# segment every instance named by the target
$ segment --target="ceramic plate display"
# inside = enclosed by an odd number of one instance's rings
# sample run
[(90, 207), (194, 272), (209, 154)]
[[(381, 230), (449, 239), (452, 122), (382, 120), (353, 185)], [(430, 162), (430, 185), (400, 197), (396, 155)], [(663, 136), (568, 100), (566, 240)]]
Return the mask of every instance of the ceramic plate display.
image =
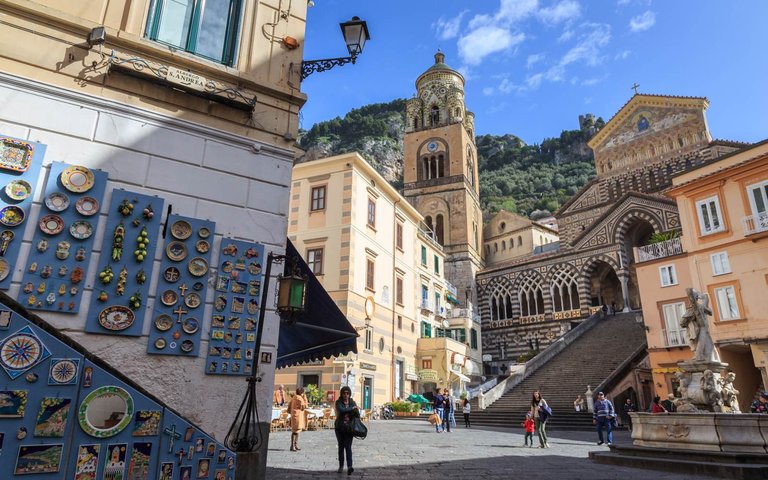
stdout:
[(62, 218), (57, 215), (46, 215), (40, 220), (39, 225), (40, 230), (44, 233), (51, 235), (55, 235), (63, 231), (64, 227), (64, 222)]
[(184, 300), (185, 305), (191, 309), (197, 308), (202, 302), (200, 296), (196, 293), (188, 293)]
[(183, 220), (178, 220), (172, 224), (170, 230), (173, 237), (180, 240), (184, 240), (190, 237), (192, 233), (192, 229), (191, 225), (187, 222)]
[(157, 338), (154, 343), (154, 346), (159, 350), (161, 350), (165, 348), (166, 344), (166, 340), (163, 338)]
[(251, 262), (248, 266), (248, 272), (253, 275), (258, 275), (261, 271), (261, 266), (259, 263), (255, 262)]
[(155, 320), (155, 326), (158, 330), (162, 331), (166, 331), (170, 329), (173, 325), (173, 318), (166, 314), (160, 314)]
[(69, 230), (71, 235), (76, 239), (81, 240), (89, 238), (93, 233), (93, 227), (89, 222), (85, 221), (76, 221), (71, 225)]
[(162, 293), (161, 298), (162, 303), (167, 306), (171, 306), (176, 304), (178, 300), (178, 295), (175, 291), (171, 290), (167, 290)]
[(80, 166), (71, 166), (64, 169), (61, 174), (60, 178), (62, 186), (71, 192), (80, 193), (86, 192), (92, 188), (95, 182), (95, 177), (93, 173), (90, 169)]
[(183, 320), (182, 324), (182, 328), (185, 333), (189, 334), (193, 334), (198, 331), (199, 327), (199, 323), (197, 319), (192, 317), (188, 317)]
[(201, 240), (196, 243), (196, 248), (197, 252), (202, 253), (206, 253), (208, 252), (210, 248), (210, 243), (205, 240)]
[(204, 258), (200, 257), (195, 257), (189, 261), (188, 269), (191, 275), (196, 277), (200, 277), (206, 274), (208, 270), (208, 263)]
[(194, 343), (190, 340), (184, 340), (183, 342), (182, 340), (180, 347), (181, 351), (186, 352), (188, 352), (187, 353), (192, 351), (194, 347)]
[(4, 258), (0, 258), (0, 281), (4, 280), (9, 274), (11, 270), (9, 265), (6, 259)]
[(171, 283), (175, 283), (180, 277), (180, 273), (177, 267), (169, 267), (165, 270), (164, 274), (164, 278), (167, 282)]
[(193, 285), (193, 290), (198, 291), (202, 290), (204, 286), (202, 282), (195, 282)]
[(8, 197), (14, 200), (20, 201), (26, 199), (32, 192), (32, 188), (30, 184), (24, 180), (18, 179), (19, 180), (14, 180), (7, 184), (5, 188), (5, 191)]
[(100, 312), (98, 320), (102, 327), (108, 330), (119, 331), (129, 328), (135, 322), (135, 314), (130, 308), (119, 305), (115, 305), (106, 308)]
[(90, 216), (94, 215), (98, 212), (100, 207), (99, 203), (95, 198), (86, 196), (81, 198), (76, 202), (75, 207), (78, 213), (84, 216)]
[(186, 258), (188, 253), (187, 248), (182, 242), (177, 241), (173, 241), (167, 245), (166, 250), (166, 256), (173, 261), (180, 261)]
[(27, 370), (50, 356), (50, 352), (32, 330), (29, 326), (26, 326), (8, 337), (0, 343), (0, 364), (6, 371), (12, 380), (21, 375)]
[(68, 196), (63, 193), (59, 192), (55, 192), (45, 197), (45, 204), (48, 209), (54, 212), (59, 212), (63, 211), (67, 209), (70, 203)]
[(0, 138), (0, 168), (18, 172), (24, 172), (28, 170), (31, 163), (33, 151), (33, 146), (22, 141), (9, 138)]
[(0, 212), (0, 221), (3, 225), (11, 227), (16, 226), (20, 224), (24, 221), (25, 217), (24, 210), (16, 206), (5, 206)]
[(201, 238), (208, 238), (210, 235), (210, 231), (209, 229), (205, 227), (201, 227), (198, 231), (198, 236)]

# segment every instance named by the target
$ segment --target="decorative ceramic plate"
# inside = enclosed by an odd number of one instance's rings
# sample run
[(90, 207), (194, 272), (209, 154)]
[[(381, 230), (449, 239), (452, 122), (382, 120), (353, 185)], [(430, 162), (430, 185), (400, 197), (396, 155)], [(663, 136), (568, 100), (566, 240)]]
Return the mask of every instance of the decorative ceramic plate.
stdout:
[(24, 221), (25, 217), (24, 210), (16, 206), (5, 206), (0, 212), (0, 223), (6, 226), (12, 227), (16, 226), (20, 224)]
[(191, 309), (197, 308), (202, 302), (199, 294), (195, 293), (188, 293), (184, 300), (185, 305)]
[(61, 232), (64, 228), (64, 221), (60, 216), (56, 215), (46, 215), (40, 220), (39, 225), (40, 230), (44, 233), (51, 235), (56, 235)]
[(217, 296), (214, 302), (214, 309), (219, 312), (223, 311), (226, 307), (227, 303), (227, 299), (225, 296), (221, 295)]
[(204, 286), (205, 285), (201, 282), (195, 282), (193, 285), (193, 290), (198, 291), (202, 290)]
[(184, 340), (183, 342), (182, 340), (180, 347), (179, 347), (181, 351), (187, 353), (192, 352), (192, 351), (194, 347), (194, 343), (190, 340)]
[(67, 385), (74, 384), (79, 370), (79, 360), (65, 359), (52, 359), (49, 374), (49, 385)]
[(183, 320), (182, 324), (182, 328), (185, 333), (189, 334), (193, 334), (197, 332), (199, 328), (199, 321), (192, 317), (188, 317)]
[(171, 235), (175, 238), (180, 240), (184, 240), (190, 237), (193, 231), (191, 225), (187, 222), (183, 220), (178, 220), (171, 225)]
[(71, 225), (69, 229), (70, 233), (75, 239), (82, 240), (89, 238), (93, 233), (93, 227), (89, 222), (85, 221), (76, 221)]
[(24, 373), (24, 372), (50, 356), (50, 352), (28, 325), (20, 330), (4, 339), (0, 344), (0, 364), (13, 380)]
[(163, 338), (157, 338), (154, 343), (155, 348), (159, 350), (161, 350), (165, 348), (166, 344), (166, 340)]
[(228, 261), (224, 261), (221, 265), (221, 271), (225, 273), (229, 273), (233, 271), (234, 269), (234, 265), (232, 262)]
[(188, 268), (190, 274), (196, 277), (200, 277), (206, 274), (208, 270), (208, 263), (204, 258), (200, 257), (195, 257), (189, 261)]
[(14, 200), (20, 201), (25, 199), (30, 196), (32, 192), (32, 188), (30, 184), (24, 180), (18, 179), (19, 180), (14, 180), (8, 183), (5, 188), (5, 191), (8, 197)]
[(84, 216), (90, 216), (94, 215), (99, 212), (100, 207), (99, 203), (95, 198), (86, 196), (81, 198), (76, 202), (75, 207), (78, 213)]
[(0, 281), (4, 280), (9, 274), (11, 270), (9, 265), (6, 259), (1, 257), (0, 258)]
[(156, 318), (154, 323), (156, 328), (160, 331), (166, 331), (173, 327), (173, 318), (166, 314), (161, 314)]
[(0, 139), (0, 168), (19, 172), (23, 172), (27, 171), (31, 163), (34, 147), (30, 144), (10, 138), (4, 137)]
[(180, 274), (179, 270), (175, 267), (169, 267), (165, 270), (164, 275), (164, 277), (166, 281), (170, 283), (174, 283), (179, 280), (180, 276)]
[(70, 204), (69, 197), (63, 193), (59, 192), (55, 192), (48, 195), (45, 199), (45, 204), (48, 209), (54, 212), (61, 212), (67, 209)]
[(171, 306), (176, 304), (178, 300), (178, 295), (175, 291), (171, 290), (167, 290), (162, 293), (161, 299), (162, 303), (167, 306)]
[(204, 254), (208, 252), (210, 248), (210, 244), (207, 240), (201, 240), (196, 243), (196, 248), (197, 252)]
[(95, 176), (91, 170), (85, 167), (79, 166), (70, 166), (62, 171), (60, 178), (62, 186), (68, 190), (75, 193), (82, 193), (91, 189), (95, 182)]
[(251, 262), (248, 266), (248, 272), (252, 275), (258, 275), (261, 271), (261, 266), (259, 263), (255, 262)]
[(135, 322), (135, 314), (131, 309), (125, 306), (117, 305), (113, 305), (102, 310), (98, 316), (98, 320), (102, 327), (108, 330), (115, 331), (121, 331), (129, 328)]
[(201, 227), (198, 231), (198, 235), (199, 237), (204, 239), (209, 237), (210, 235), (210, 230), (206, 227)]
[(181, 261), (186, 258), (188, 254), (187, 247), (181, 242), (177, 241), (173, 241), (167, 245), (166, 250), (166, 254), (170, 260), (175, 261)]

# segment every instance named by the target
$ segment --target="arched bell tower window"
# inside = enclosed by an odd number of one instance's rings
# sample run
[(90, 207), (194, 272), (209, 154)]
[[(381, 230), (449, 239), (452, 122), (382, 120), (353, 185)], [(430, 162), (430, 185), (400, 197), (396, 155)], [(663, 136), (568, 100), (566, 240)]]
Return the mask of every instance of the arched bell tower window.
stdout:
[(430, 116), (430, 125), (433, 126), (437, 126), (439, 123), (439, 108), (436, 104), (431, 107)]
[(416, 129), (418, 128), (418, 116), (414, 116), (413, 119), (413, 128)]
[(467, 148), (467, 174), (466, 176), (471, 186), (474, 186), (475, 184), (474, 165), (471, 148)]
[(434, 232), (433, 221), (432, 217), (427, 215), (424, 219), (424, 221), (428, 231), (430, 234)]
[(436, 240), (441, 246), (445, 244), (444, 233), (445, 230), (444, 225), (444, 218), (442, 214), (437, 214), (435, 220), (435, 230)]
[(460, 117), (461, 115), (461, 109), (460, 107), (456, 107), (455, 111), (455, 115), (456, 117)]
[(421, 161), (422, 165), (421, 170), (421, 180), (426, 180), (445, 177), (447, 175), (445, 155), (439, 153), (438, 155), (424, 156)]

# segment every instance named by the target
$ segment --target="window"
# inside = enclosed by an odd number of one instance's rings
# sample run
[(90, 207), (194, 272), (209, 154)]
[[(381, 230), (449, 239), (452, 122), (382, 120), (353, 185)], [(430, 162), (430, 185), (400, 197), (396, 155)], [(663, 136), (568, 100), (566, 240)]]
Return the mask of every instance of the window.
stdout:
[(396, 225), (396, 247), (401, 250), (403, 250), (403, 224), (398, 222)]
[(309, 267), (313, 274), (318, 275), (323, 274), (323, 248), (313, 249), (307, 250), (307, 263)]
[(374, 200), (369, 198), (368, 201), (368, 211), (367, 224), (371, 227), (375, 227), (376, 213), (376, 205)]
[(428, 265), (427, 264), (427, 251), (426, 247), (422, 245), (421, 248), (421, 264), (424, 266)]
[(577, 282), (578, 274), (575, 270), (567, 267), (561, 267), (554, 273), (552, 278), (551, 293), (553, 303), (554, 311), (567, 311), (579, 309), (580, 305)]
[(713, 276), (731, 273), (731, 269), (729, 263), (728, 252), (720, 252), (711, 255), (711, 261)]
[(716, 301), (720, 320), (731, 320), (738, 319), (740, 316), (736, 296), (736, 292), (733, 285), (729, 285), (723, 287), (715, 288), (714, 291)]
[(374, 290), (375, 264), (372, 259), (367, 259), (366, 266), (366, 288), (370, 290)]
[(718, 198), (716, 195), (700, 201), (696, 203), (697, 212), (700, 226), (701, 234), (706, 235), (724, 230), (725, 227), (722, 221), (722, 216)]
[(434, 255), (434, 273), (439, 275), (440, 273), (440, 268), (439, 257), (436, 255)]
[(504, 284), (498, 284), (490, 295), (491, 311), (491, 320), (498, 320), (512, 318), (513, 316), (512, 301), (512, 296), (509, 292)]
[(428, 322), (422, 321), (421, 324), (421, 337), (424, 338), (431, 338), (432, 334), (432, 328), (430, 324)]
[(400, 305), (404, 305), (403, 298), (403, 278), (398, 276), (397, 278), (396, 276), (396, 290), (395, 294), (396, 298), (396, 303)]
[(522, 237), (520, 236), (518, 236), (517, 241), (517, 245), (518, 247), (522, 246)]
[(685, 311), (685, 304), (681, 302), (679, 303), (667, 304), (662, 306), (662, 308), (665, 324), (664, 338), (666, 346), (681, 346), (687, 344), (687, 331), (680, 326), (680, 321)]
[(311, 190), (311, 206), (310, 210), (312, 211), (325, 210), (326, 186), (320, 186), (318, 187), (313, 187)]
[(677, 281), (676, 270), (674, 265), (665, 266), (659, 267), (660, 274), (661, 280), (661, 286), (664, 287), (673, 285), (677, 285)]
[(402, 317), (403, 316), (399, 315), (397, 317), (397, 328), (400, 330), (402, 330)]
[(235, 54), (238, 43), (243, 0), (208, 0), (204, 1), (186, 0), (153, 0), (150, 4), (149, 19), (145, 34), (151, 40), (230, 66), (234, 65)]
[(544, 306), (543, 292), (540, 283), (540, 279), (533, 275), (528, 274), (520, 280), (518, 296), (521, 309), (521, 316), (525, 317), (537, 315), (542, 315), (545, 313)]
[(436, 291), (434, 294), (435, 303), (434, 304), (435, 308), (435, 312), (440, 312), (440, 301), (441, 293)]
[(475, 329), (471, 329), (471, 343), (470, 345), (472, 349), (476, 350), (478, 347), (478, 337), (477, 330)]
[(754, 216), (753, 221), (756, 231), (763, 231), (768, 230), (768, 181), (764, 181), (759, 183), (748, 186), (747, 190), (753, 216)]
[(426, 359), (422, 360), (422, 369), (432, 369), (432, 360), (430, 359)]
[(365, 330), (364, 342), (365, 340), (364, 349), (366, 351), (370, 351), (372, 350), (372, 346), (373, 330), (371, 327), (367, 327)]
[(428, 299), (429, 301), (429, 290), (427, 286), (422, 284), (421, 289), (422, 307), (424, 308), (428, 308), (429, 304)]

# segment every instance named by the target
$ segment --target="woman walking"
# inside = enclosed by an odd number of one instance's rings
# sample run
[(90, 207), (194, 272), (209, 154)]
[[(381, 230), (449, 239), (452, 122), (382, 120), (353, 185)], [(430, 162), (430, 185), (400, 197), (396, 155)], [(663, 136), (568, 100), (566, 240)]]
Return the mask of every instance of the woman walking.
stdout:
[(471, 428), (470, 420), (470, 416), (471, 408), (470, 402), (466, 397), (463, 401), (463, 413), (465, 424), (465, 428)]
[(342, 473), (344, 468), (344, 458), (346, 452), (346, 463), (348, 468), (347, 472), (349, 476), (353, 474), (352, 445), (353, 438), (351, 425), (353, 419), (360, 416), (359, 410), (355, 402), (351, 397), (351, 389), (347, 386), (343, 386), (340, 390), (340, 397), (335, 403), (336, 418), (334, 428), (338, 446), (338, 454), (339, 466), (338, 473)]
[(291, 428), (292, 430), (290, 451), (299, 451), (298, 442), (299, 434), (306, 426), (306, 409), (308, 405), (308, 401), (304, 393), (304, 387), (300, 387), (296, 389), (296, 394), (290, 401), (288, 409), (291, 419)]
[(530, 412), (535, 422), (535, 427), (540, 443), (539, 448), (549, 448), (546, 432), (546, 423), (551, 411), (546, 402), (541, 396), (539, 391), (537, 390), (533, 392), (531, 403), (531, 408)]

